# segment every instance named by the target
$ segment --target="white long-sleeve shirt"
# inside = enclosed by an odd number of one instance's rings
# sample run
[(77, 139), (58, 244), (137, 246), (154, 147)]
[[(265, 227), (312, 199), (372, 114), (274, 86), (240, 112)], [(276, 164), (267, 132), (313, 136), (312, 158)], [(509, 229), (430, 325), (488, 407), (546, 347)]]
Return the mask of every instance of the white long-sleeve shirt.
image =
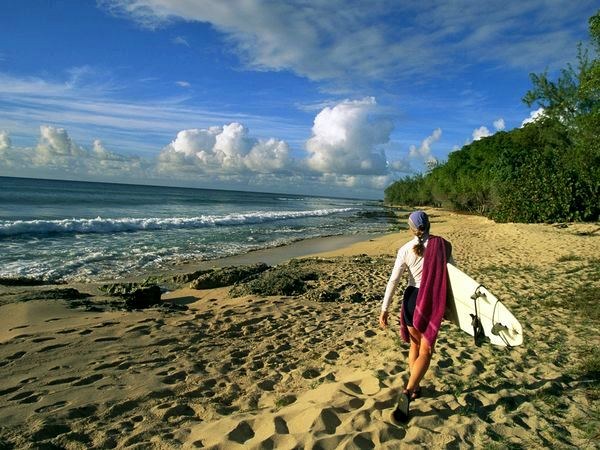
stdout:
[[(415, 236), (412, 240), (403, 245), (398, 251), (395, 263), (391, 275), (387, 284), (381, 308), (382, 311), (388, 311), (391, 301), (400, 279), (405, 269), (408, 269), (408, 286), (420, 287), (423, 267), (423, 257), (416, 255), (413, 249), (418, 243), (418, 238)], [(429, 239), (424, 240), (424, 247), (427, 247)], [(451, 254), (448, 258), (448, 262), (453, 263)]]

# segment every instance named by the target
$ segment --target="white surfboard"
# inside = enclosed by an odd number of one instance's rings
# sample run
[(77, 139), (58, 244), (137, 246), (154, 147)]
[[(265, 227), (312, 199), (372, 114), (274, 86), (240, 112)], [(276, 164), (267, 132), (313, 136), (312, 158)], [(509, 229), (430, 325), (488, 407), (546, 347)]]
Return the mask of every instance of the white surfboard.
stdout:
[(474, 337), (476, 333), (473, 323), (473, 319), (477, 314), (485, 339), (478, 333), (477, 343), (479, 339), (500, 346), (516, 346), (523, 343), (522, 326), (507, 307), (482, 285), (448, 262), (447, 266), (452, 295), (447, 298), (446, 318), (456, 324), (463, 330)]

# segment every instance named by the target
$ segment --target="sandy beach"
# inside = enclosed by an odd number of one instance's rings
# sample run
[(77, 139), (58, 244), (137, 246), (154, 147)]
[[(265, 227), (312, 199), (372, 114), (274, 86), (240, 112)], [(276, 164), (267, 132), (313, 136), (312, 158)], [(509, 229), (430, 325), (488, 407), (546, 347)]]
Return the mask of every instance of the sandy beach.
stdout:
[[(377, 324), (380, 304), (397, 248), (411, 237), (406, 230), (356, 242), (331, 251), (312, 244), (304, 252), (278, 249), (276, 257), (258, 252), (244, 256), (237, 264), (264, 262), (274, 267), (264, 273), (275, 274), (261, 285), (251, 280), (221, 287), (199, 288), (193, 276), (155, 280), (163, 289), (160, 306), (127, 310), (97, 285), (55, 286), (0, 286), (0, 449), (179, 448), (248, 449), (597, 448), (600, 441), (599, 333), (598, 296), (600, 289), (600, 226), (596, 224), (498, 224), (482, 217), (429, 209), (433, 232), (452, 241), (456, 265), (489, 288), (508, 306), (523, 325), (525, 344), (511, 349), (486, 345), (475, 347), (470, 336), (444, 321), (430, 369), (423, 382), (424, 396), (411, 404), (412, 419), (405, 426), (392, 423), (391, 412), (408, 376), (406, 361), (408, 347), (400, 341), (395, 327), (382, 331)], [(257, 294), (269, 280), (278, 280), (299, 273), (299, 281), (284, 295)], [(69, 288), (87, 296), (65, 298)], [(397, 293), (392, 314), (400, 312)]]

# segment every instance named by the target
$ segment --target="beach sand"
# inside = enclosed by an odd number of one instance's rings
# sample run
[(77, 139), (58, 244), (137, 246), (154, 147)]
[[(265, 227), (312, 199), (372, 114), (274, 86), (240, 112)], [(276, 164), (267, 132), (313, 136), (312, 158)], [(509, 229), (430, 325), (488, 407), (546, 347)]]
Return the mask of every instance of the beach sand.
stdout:
[[(525, 344), (511, 349), (472, 344), (472, 338), (447, 321), (443, 323), (429, 372), (423, 381), (424, 396), (411, 404), (411, 419), (407, 425), (394, 425), (390, 414), (407, 378), (407, 346), (399, 340), (395, 325), (384, 331), (378, 325), (380, 303), (398, 247), (411, 237), (405, 230), (300, 259), (295, 266), (312, 273), (305, 294), (282, 296), (244, 295), (233, 298), (228, 287), (198, 290), (183, 286), (162, 295), (164, 304), (185, 305), (186, 309), (157, 307), (128, 311), (117, 308), (89, 308), (90, 304), (61, 300), (26, 300), (35, 287), (0, 286), (0, 448), (160, 448), (280, 449), (467, 448), (595, 448), (600, 440), (598, 349), (600, 345), (597, 305), (600, 282), (600, 233), (598, 224), (498, 224), (481, 217), (430, 209), (432, 232), (452, 241), (457, 266), (490, 288), (513, 312), (523, 325)], [(393, 306), (393, 315), (399, 312), (398, 293)], [(576, 305), (581, 301), (592, 303), (587, 310)], [(337, 301), (320, 301), (333, 292)]]

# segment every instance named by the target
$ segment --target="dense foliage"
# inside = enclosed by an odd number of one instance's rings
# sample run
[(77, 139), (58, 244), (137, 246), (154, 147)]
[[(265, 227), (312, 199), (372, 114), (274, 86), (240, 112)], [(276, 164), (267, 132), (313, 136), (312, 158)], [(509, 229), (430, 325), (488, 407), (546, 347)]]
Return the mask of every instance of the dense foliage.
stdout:
[(546, 74), (531, 74), (533, 88), (525, 94), (523, 101), (529, 106), (538, 105), (544, 108), (544, 114), (541, 118), (518, 129), (493, 135), (474, 142), (449, 155), (448, 160), (424, 175), (415, 175), (395, 182), (385, 190), (385, 202), (412, 206), (419, 205), (442, 206), (486, 215), (498, 221), (540, 222), (580, 220), (585, 221), (599, 220), (600, 209), (600, 10), (589, 20), (593, 58), (580, 45), (577, 67), (567, 66), (556, 81), (551, 81)]

